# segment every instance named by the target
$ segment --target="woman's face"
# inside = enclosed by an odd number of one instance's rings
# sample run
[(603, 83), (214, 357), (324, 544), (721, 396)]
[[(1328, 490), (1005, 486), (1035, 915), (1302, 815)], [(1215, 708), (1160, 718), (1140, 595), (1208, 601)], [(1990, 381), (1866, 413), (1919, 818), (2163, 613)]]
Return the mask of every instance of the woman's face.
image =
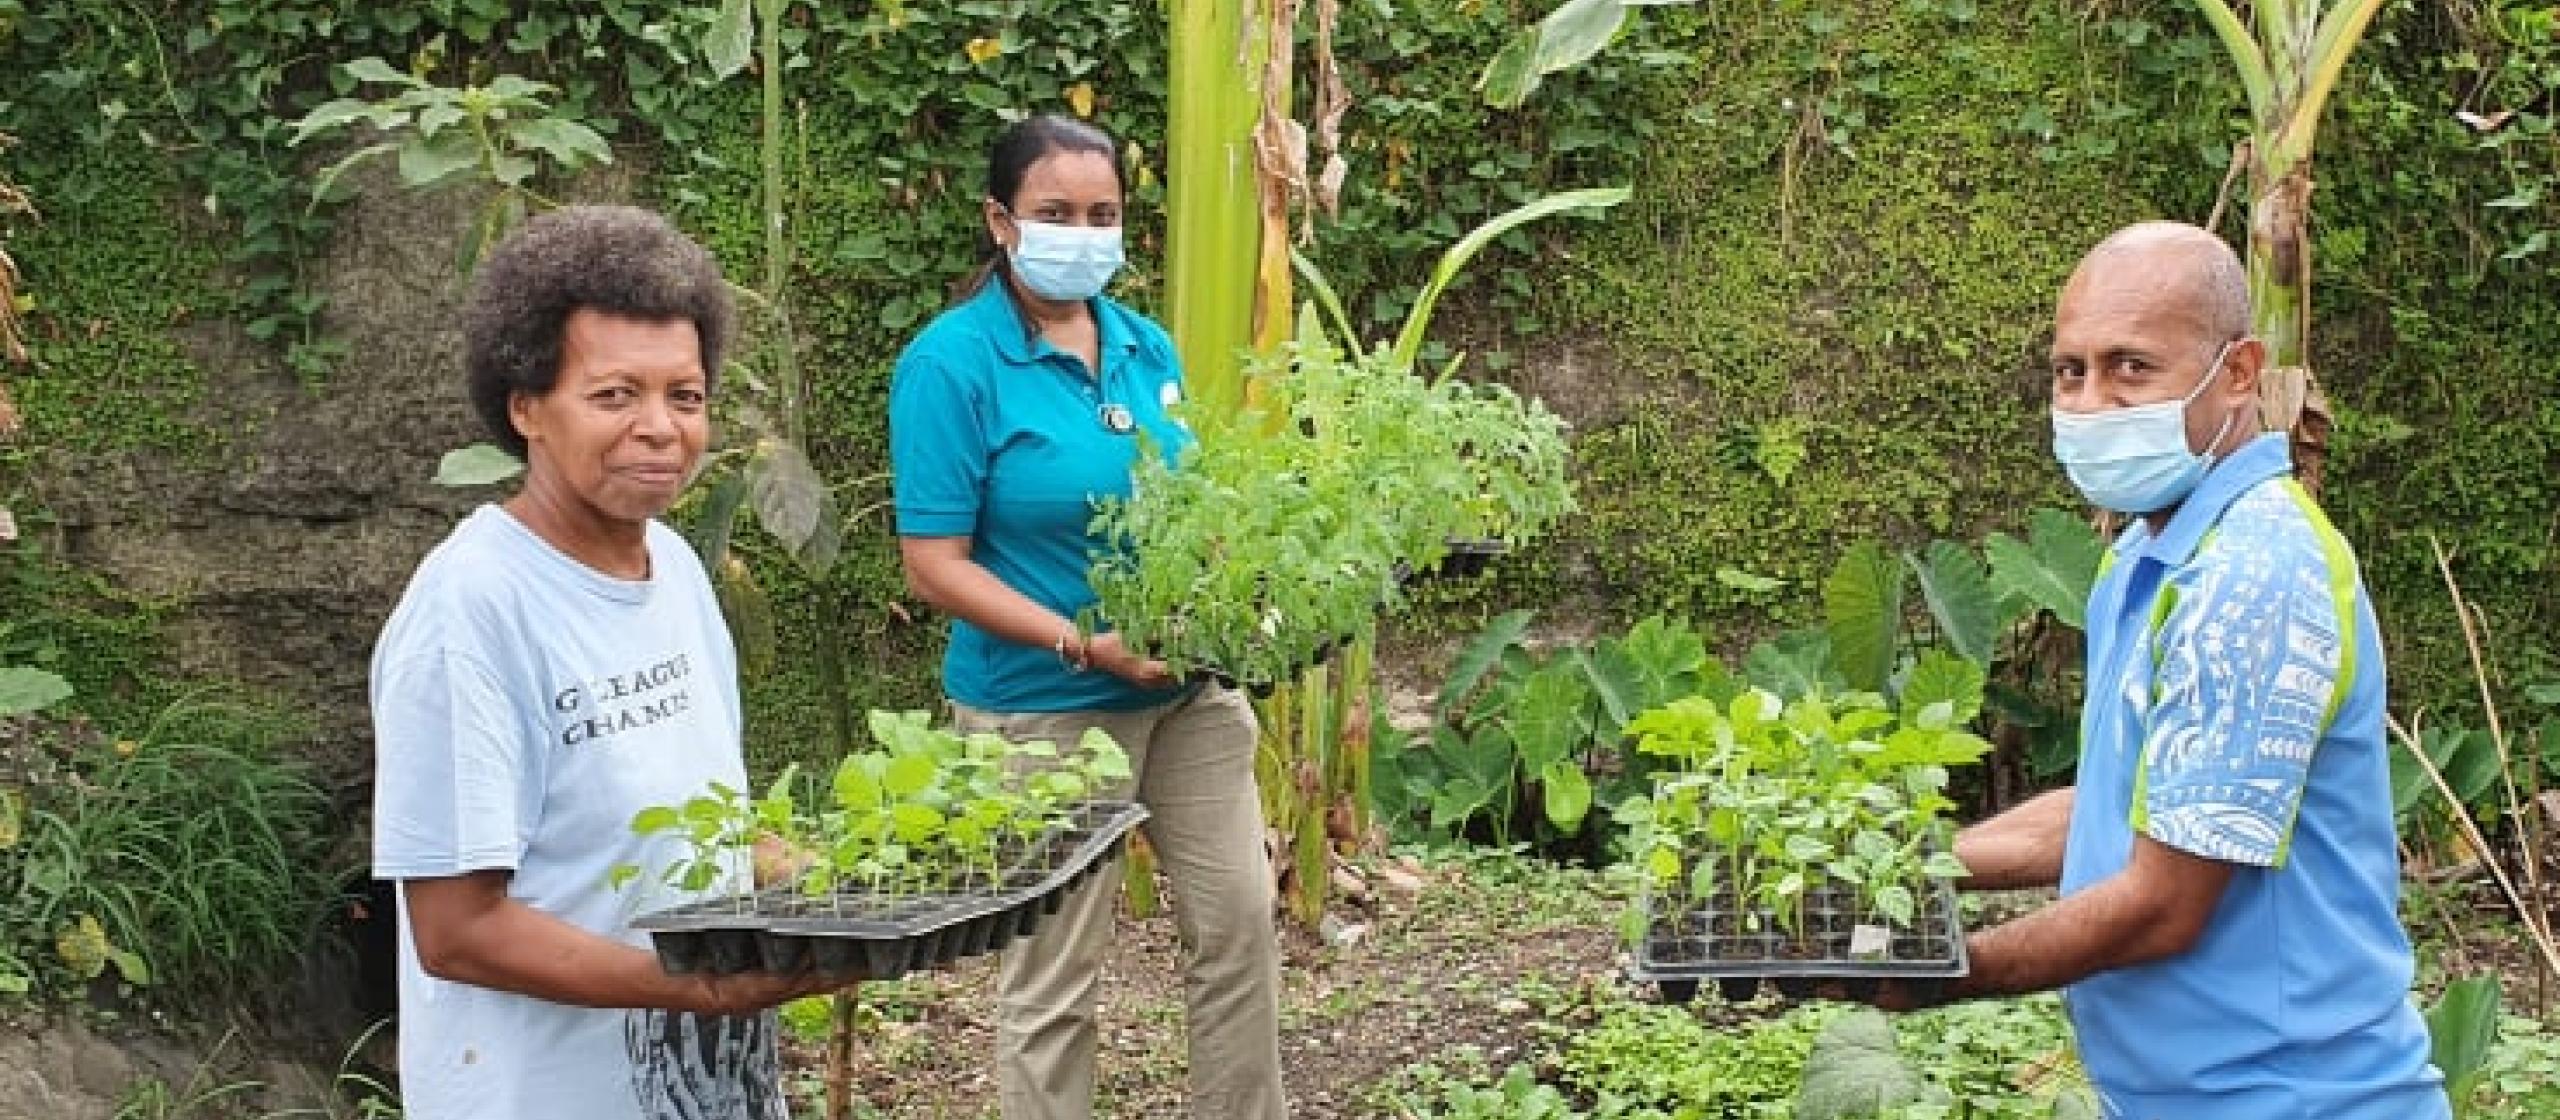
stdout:
[(1121, 186), (1112, 157), (1089, 151), (1057, 151), (1041, 157), (1026, 169), (1015, 199), (987, 201), (984, 211), (991, 236), (1009, 254), (1019, 245), (1020, 233), (1015, 219), (1071, 226), (1117, 227), (1123, 224)]
[(551, 390), (540, 395), (517, 393), (510, 402), (511, 419), (528, 444), (528, 487), (543, 487), (609, 521), (637, 522), (667, 511), (709, 442), (708, 379), (701, 365), (698, 331), (690, 319), (643, 320), (582, 308), (572, 312), (564, 324), (559, 376)]

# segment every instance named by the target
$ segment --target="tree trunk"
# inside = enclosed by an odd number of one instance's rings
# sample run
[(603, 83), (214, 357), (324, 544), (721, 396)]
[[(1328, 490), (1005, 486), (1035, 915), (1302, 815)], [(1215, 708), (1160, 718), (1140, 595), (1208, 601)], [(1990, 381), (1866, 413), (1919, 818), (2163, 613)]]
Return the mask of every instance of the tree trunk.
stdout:
[(2308, 222), (2312, 182), (2307, 159), (2278, 170), (2261, 164), (2251, 167), (2254, 194), (2247, 259), (2255, 333), (2269, 349), (2260, 384), (2261, 419), (2268, 430), (2289, 432), (2296, 472), (2315, 498), (2320, 494), (2332, 421), (2330, 408), (2311, 369), (2309, 342), (2311, 261)]
[(1189, 396), (1203, 408), (1232, 409), (1243, 401), (1240, 354), (1250, 345), (1261, 221), (1261, 196), (1254, 131), (1260, 107), (1259, 73), (1265, 45), (1254, 17), (1260, 5), (1242, 0), (1170, 0), (1169, 110), (1166, 177), (1168, 237), (1164, 305), (1167, 326), (1179, 350)]

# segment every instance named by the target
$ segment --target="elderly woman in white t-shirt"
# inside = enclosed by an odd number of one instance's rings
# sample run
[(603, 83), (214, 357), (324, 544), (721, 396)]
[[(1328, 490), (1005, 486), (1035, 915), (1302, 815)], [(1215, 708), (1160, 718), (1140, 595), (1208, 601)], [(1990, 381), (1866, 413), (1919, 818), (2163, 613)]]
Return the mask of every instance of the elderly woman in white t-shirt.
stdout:
[(810, 975), (669, 975), (629, 925), (643, 896), (607, 885), (617, 863), (662, 864), (667, 854), (628, 827), (638, 808), (687, 800), (715, 781), (745, 787), (735, 655), (702, 566), (679, 536), (659, 522), (706, 449), (709, 401), (734, 313), (711, 255), (655, 214), (626, 207), (571, 207), (531, 219), (480, 266), (464, 324), (469, 395), (495, 440), (527, 463), (519, 493), (471, 514), (421, 564), (375, 649), (371, 688), (377, 747), (374, 872), (401, 887), (401, 1083), (410, 1120), (785, 1120), (769, 1006), (835, 986)]

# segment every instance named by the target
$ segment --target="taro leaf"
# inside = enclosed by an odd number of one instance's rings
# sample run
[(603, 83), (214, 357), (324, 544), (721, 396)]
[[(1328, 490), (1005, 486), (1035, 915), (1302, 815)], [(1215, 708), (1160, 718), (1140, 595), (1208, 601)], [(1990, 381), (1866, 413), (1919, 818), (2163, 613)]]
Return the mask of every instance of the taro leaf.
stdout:
[(2107, 545), (2088, 524), (2069, 513), (2047, 508), (2031, 514), (2028, 543), (1996, 532), (1985, 543), (1993, 589), (2002, 596), (2015, 596), (2050, 612), (2072, 628), (2085, 627), (2085, 605)]
[(1589, 712), (1591, 692), (1582, 670), (1570, 661), (1559, 659), (1534, 672), (1522, 682), (1501, 720), (1525, 770), (1541, 771), (1586, 744), (1593, 733)]
[(1444, 783), (1431, 795), (1430, 822), (1433, 830), (1454, 833), (1478, 812), (1490, 806), (1496, 793), (1470, 777), (1458, 776)]
[(0, 667), (0, 718), (38, 711), (70, 697), (74, 690), (64, 678), (51, 672), (30, 667)]
[(1900, 1055), (1892, 1025), (1883, 1012), (1865, 1006), (1845, 1010), (1818, 1034), (1807, 1058), (1794, 1114), (1795, 1120), (1862, 1120), (1911, 1104), (1949, 1101), (1944, 1090), (1927, 1082)]
[(1417, 786), (1421, 784), (1422, 776), (1418, 771), (1429, 766), (1427, 754), (1410, 746), (1379, 743), (1368, 754), (1368, 781), (1374, 813), (1388, 823), (1390, 829), (1401, 833), (1401, 829), (1427, 801), (1427, 792), (1417, 797)]
[(1924, 556), (1906, 555), (1905, 559), (1918, 578), (1921, 591), (1944, 641), (1962, 656), (1984, 667), (1991, 663), (2002, 622), (1999, 599), (1993, 592), (1985, 566), (1967, 549), (1947, 540), (1932, 541)]
[(725, 80), (743, 69), (747, 63), (752, 45), (751, 0), (723, 0), (715, 19), (705, 33), (700, 45), (705, 61), (709, 63), (717, 77)]
[(1592, 803), (1592, 789), (1589, 780), (1575, 760), (1566, 757), (1548, 765), (1541, 773), (1545, 810), (1548, 820), (1558, 828), (1568, 833), (1578, 830)]
[(1673, 622), (1656, 615), (1637, 623), (1624, 638), (1602, 643), (1603, 658), (1624, 661), (1623, 678), (1633, 685), (1629, 715), (1695, 691), (1696, 677), (1711, 666), (1702, 636), (1685, 624)]
[(2502, 759), (2493, 739), (2484, 732), (2439, 726), (2422, 732), (2421, 740), (2427, 752), (2463, 806), (2477, 804), (2500, 779)]
[(523, 471), (523, 464), (511, 454), (491, 444), (477, 443), (449, 451), (442, 456), (433, 483), (440, 486), (453, 487), (489, 485), (515, 477)]
[(2396, 744), (2387, 756), (2394, 820), (2403, 820), (2434, 791), (2434, 786), (2416, 752), (2403, 744)]
[(2485, 1067), (2499, 1035), (2499, 978), (2490, 975), (2467, 978), (2449, 983), (2438, 1003), (2425, 1014), (2431, 1037), (2433, 1064), (2443, 1073), (2447, 1094), (2457, 1105), (2469, 1101), (2487, 1071)]
[(1771, 639), (1757, 644), (1747, 654), (1744, 664), (1744, 677), (1749, 685), (1767, 689), (1789, 701), (1824, 689), (1831, 679), (1826, 667), (1830, 654), (1830, 635), (1818, 629), (1798, 629), (1783, 632)]
[(1532, 611), (1515, 610), (1497, 617), (1461, 652), (1437, 698), (1439, 714), (1445, 719), (1502, 656), (1505, 650), (1516, 646), (1531, 620)]
[(1983, 664), (1933, 647), (1926, 651), (1905, 677), (1900, 698), (1901, 720), (1907, 725), (1918, 723), (1918, 714), (1934, 704), (1950, 704), (1948, 727), (1969, 724), (1981, 710), (1985, 697), (1986, 675)]
[(1465, 781), (1484, 791), (1482, 797), (1487, 803), (1511, 787), (1518, 753), (1509, 732), (1499, 724), (1482, 727), (1471, 737), (1464, 737), (1446, 728), (1435, 729), (1432, 749), (1451, 783)]
[(1894, 660), (1902, 621), (1903, 573), (1873, 541), (1865, 541), (1850, 548), (1823, 584), (1825, 617), (1831, 639), (1830, 662), (1853, 688), (1878, 693), (1885, 691)]
[(2548, 706), (2560, 707), (2560, 681), (2538, 683), (2526, 686), (2521, 690), (2527, 699), (2537, 704)]
[(769, 439), (761, 442), (748, 467), (750, 502), (761, 524), (786, 546), (805, 572), (817, 577), (831, 568), (841, 547), (841, 528), (837, 521), (833, 498), (825, 483), (797, 446), (785, 440)]
[(2500, 981), (2495, 974), (2464, 979), (2448, 984), (2440, 1000), (2425, 1014), (2431, 1037), (2432, 1061), (2444, 1075), (2448, 1095), (2458, 1104), (2470, 1100), (2486, 1073), (2491, 1054), (2497, 1047), (2500, 1022)]
[(1645, 707), (1633, 665), (1622, 648), (1614, 643), (1604, 643), (1592, 650), (1571, 650), (1566, 658), (1583, 674), (1591, 695), (1599, 701), (1603, 726), (1597, 730), (1606, 731), (1605, 738), (1614, 740), (1625, 723)]

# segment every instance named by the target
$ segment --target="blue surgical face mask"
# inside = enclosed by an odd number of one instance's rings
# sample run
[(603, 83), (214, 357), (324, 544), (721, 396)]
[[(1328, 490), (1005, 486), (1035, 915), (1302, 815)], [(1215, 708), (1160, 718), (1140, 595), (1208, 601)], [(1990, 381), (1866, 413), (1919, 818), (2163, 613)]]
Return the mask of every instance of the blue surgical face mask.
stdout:
[[(2213, 457), (2190, 450), (2187, 437), (2185, 408), (2216, 379), (2233, 343), (2226, 342), (2197, 386), (2181, 399), (2087, 413), (2052, 411), (2055, 455), (2077, 488), (2093, 505), (2127, 514), (2149, 514), (2182, 502), (2209, 470)], [(2227, 417), (2209, 445), (2217, 447), (2237, 417), (2236, 413)]]
[(1020, 236), (1010, 255), (1013, 275), (1035, 295), (1054, 301), (1083, 301), (1097, 296), (1125, 262), (1120, 226), (1074, 226), (1014, 218)]

